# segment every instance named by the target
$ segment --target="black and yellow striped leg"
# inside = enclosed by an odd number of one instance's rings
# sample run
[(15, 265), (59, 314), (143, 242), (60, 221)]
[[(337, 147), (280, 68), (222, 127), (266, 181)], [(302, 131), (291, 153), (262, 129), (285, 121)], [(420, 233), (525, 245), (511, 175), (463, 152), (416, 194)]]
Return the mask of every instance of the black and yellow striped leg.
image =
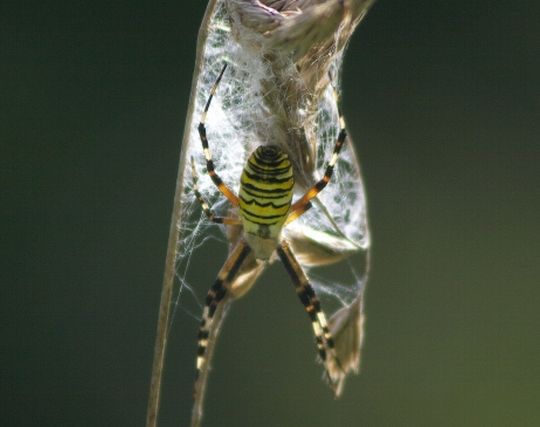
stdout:
[(346, 140), (347, 133), (343, 116), (340, 114), (339, 119), (340, 129), (334, 148), (332, 156), (326, 168), (324, 176), (316, 183), (297, 201), (291, 206), (290, 212), (285, 223), (285, 225), (295, 220), (312, 207), (310, 201), (318, 195), (326, 186), (329, 183), (333, 173), (334, 168), (342, 148)]
[(237, 225), (241, 223), (241, 221), (239, 218), (229, 217), (222, 217), (216, 216), (214, 212), (210, 208), (208, 204), (200, 192), (198, 186), (198, 178), (193, 157), (191, 157), (192, 179), (192, 188), (196, 198), (209, 220), (215, 223), (222, 224), (233, 225)]
[(237, 196), (222, 180), (215, 171), (215, 167), (213, 161), (209, 147), (205, 126), (206, 118), (211, 102), (223, 75), (228, 65), (225, 64), (212, 88), (201, 117), (201, 120), (198, 126), (198, 130), (202, 145), (204, 154), (206, 161), (208, 174), (221, 193), (235, 206), (238, 206), (239, 200)]
[(219, 304), (226, 295), (228, 287), (238, 272), (241, 266), (251, 249), (242, 239), (240, 241), (229, 256), (218, 274), (215, 282), (207, 294), (203, 315), (198, 335), (198, 345), (196, 367), (198, 376), (206, 361), (206, 350), (207, 348), (214, 316)]
[(339, 365), (335, 352), (333, 338), (329, 330), (327, 321), (324, 313), (321, 308), (320, 302), (303, 269), (294, 256), (288, 244), (283, 240), (276, 250), (290, 276), (295, 286), (297, 293), (311, 320), (320, 358), (326, 365), (328, 362), (328, 357), (332, 357)]

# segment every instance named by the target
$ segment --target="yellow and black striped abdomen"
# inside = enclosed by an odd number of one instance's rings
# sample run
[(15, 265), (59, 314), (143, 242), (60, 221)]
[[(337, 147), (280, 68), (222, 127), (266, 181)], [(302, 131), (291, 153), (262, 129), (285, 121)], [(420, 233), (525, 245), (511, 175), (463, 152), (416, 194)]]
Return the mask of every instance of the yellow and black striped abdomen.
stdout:
[(240, 213), (244, 228), (244, 232), (265, 239), (278, 239), (280, 231), (286, 219), (291, 203), (293, 193), (294, 181), (292, 167), (288, 157), (278, 146), (272, 145), (258, 147), (249, 158), (242, 174), (239, 196), (240, 202)]

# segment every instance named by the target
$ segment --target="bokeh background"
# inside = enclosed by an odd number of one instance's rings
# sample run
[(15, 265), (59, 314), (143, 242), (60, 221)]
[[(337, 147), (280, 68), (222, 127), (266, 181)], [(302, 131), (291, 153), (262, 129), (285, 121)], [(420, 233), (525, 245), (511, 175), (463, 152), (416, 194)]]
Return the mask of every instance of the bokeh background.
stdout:
[[(367, 293), (367, 328), (362, 375), (349, 380), (343, 398), (336, 402), (320, 379), (310, 328), (283, 269), (275, 265), (248, 296), (233, 307), (219, 343), (209, 388), (205, 426), (540, 426), (540, 279), (539, 66), (540, 54), (539, 7), (537, 2), (416, 0), (396, 2), (379, 0), (352, 39), (344, 66), (344, 110), (361, 159), (368, 192), (373, 239), (373, 270)], [(0, 130), (2, 187), (0, 421), (3, 426), (143, 426), (163, 266), (181, 138), (190, 85), (197, 29), (205, 8), (205, 1), (148, 1), (74, 2), (2, 2), (0, 9)], [(180, 302), (171, 334), (160, 426), (187, 426), (190, 408), (197, 324)], [(201, 277), (195, 288), (203, 295), (224, 258), (225, 248), (217, 243), (192, 264)]]

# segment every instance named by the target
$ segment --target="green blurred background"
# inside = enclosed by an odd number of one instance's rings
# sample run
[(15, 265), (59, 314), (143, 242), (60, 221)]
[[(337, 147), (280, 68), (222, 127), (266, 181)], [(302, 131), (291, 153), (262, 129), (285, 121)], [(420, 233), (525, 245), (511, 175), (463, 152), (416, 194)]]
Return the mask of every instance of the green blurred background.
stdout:
[[(344, 110), (361, 159), (368, 193), (373, 239), (373, 271), (367, 293), (367, 328), (362, 375), (349, 380), (343, 398), (336, 402), (320, 379), (310, 328), (283, 269), (276, 266), (264, 276), (252, 293), (233, 307), (219, 343), (209, 389), (205, 426), (540, 426), (539, 214), (540, 210), (539, 9), (538, 2), (403, 0), (378, 2), (353, 37), (344, 66)], [(205, 1), (75, 2), (2, 2), (0, 9), (2, 196), (1, 377), (0, 423), (4, 426), (143, 426), (162, 274), (183, 123), (188, 99), (197, 29), (205, 7)], [(185, 426), (189, 417), (197, 322), (187, 314), (182, 299), (172, 327), (160, 426)], [(192, 267), (200, 274), (196, 292), (203, 296), (223, 260), (225, 247), (213, 243), (205, 260), (198, 256)]]

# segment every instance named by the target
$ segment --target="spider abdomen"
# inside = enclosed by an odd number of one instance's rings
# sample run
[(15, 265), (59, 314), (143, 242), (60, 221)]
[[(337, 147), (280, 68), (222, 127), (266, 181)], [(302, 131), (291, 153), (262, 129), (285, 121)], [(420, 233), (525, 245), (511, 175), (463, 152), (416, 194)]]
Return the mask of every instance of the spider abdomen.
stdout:
[(242, 173), (239, 200), (240, 213), (247, 241), (254, 251), (257, 258), (267, 259), (274, 250), (290, 208), (293, 194), (294, 180), (291, 163), (287, 155), (277, 145), (259, 146), (250, 156)]

